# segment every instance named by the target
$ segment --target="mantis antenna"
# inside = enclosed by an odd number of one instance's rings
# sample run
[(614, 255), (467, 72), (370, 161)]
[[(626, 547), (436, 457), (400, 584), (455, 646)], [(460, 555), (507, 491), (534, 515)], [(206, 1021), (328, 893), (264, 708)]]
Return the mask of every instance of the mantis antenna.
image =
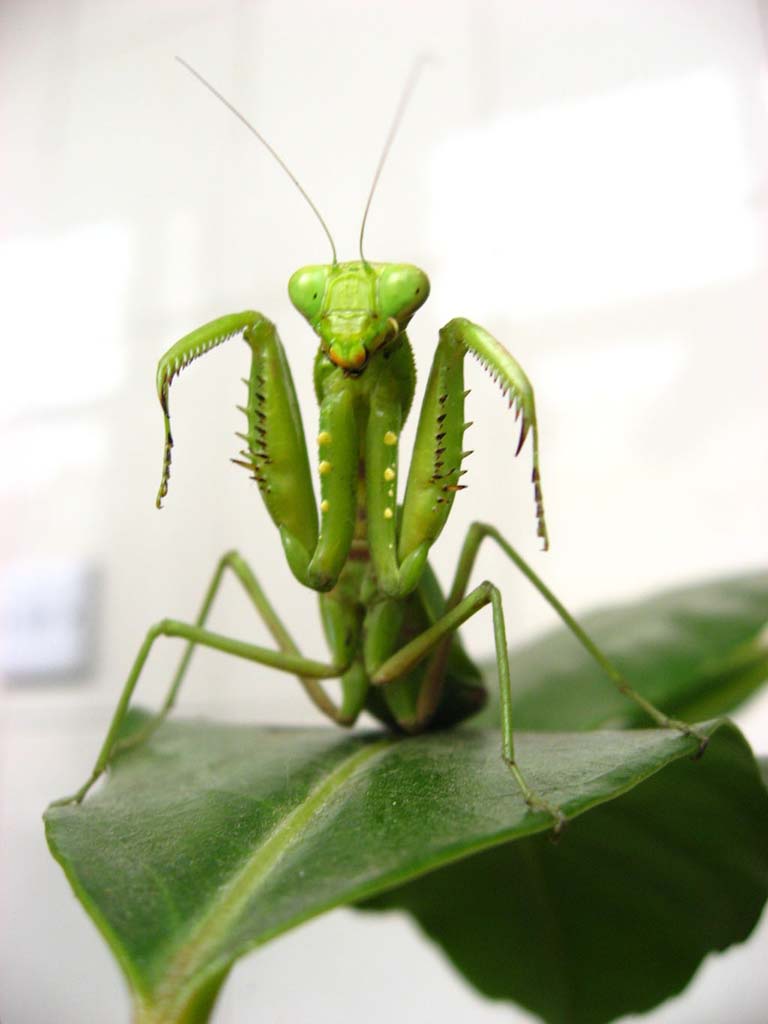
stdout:
[(359, 241), (359, 251), (361, 262), (367, 263), (363, 251), (363, 240), (366, 223), (373, 196), (377, 186), (382, 170), (387, 158), (395, 136), (400, 126), (406, 108), (419, 76), (424, 66), (433, 58), (426, 54), (417, 58), (412, 67), (401, 96), (375, 172), (365, 207), (360, 230)]
[(266, 139), (245, 117), (233, 104), (229, 101), (200, 73), (183, 58), (176, 55), (175, 59), (184, 67), (206, 88), (232, 112), (262, 144), (274, 158), (289, 177), (309, 205), (319, 221), (331, 245), (334, 266), (337, 262), (337, 254), (335, 245), (327, 224), (312, 200), (285, 162)]

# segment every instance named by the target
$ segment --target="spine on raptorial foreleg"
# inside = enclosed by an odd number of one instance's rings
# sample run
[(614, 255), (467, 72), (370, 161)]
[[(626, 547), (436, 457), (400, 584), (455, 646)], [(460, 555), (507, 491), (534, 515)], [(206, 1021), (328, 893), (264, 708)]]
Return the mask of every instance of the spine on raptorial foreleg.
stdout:
[(507, 399), (509, 409), (514, 410), (515, 418), (521, 421), (518, 443), (514, 454), (519, 455), (529, 433), (532, 437), (532, 469), (531, 480), (533, 484), (538, 537), (542, 540), (542, 549), (547, 551), (549, 544), (543, 501), (539, 460), (538, 429), (533, 387), (522, 367), (501, 343), (482, 327), (464, 318), (454, 318), (441, 330), (441, 339), (450, 339), (476, 358), (499, 386), (503, 396)]
[(245, 311), (240, 313), (226, 315), (208, 323), (180, 339), (163, 355), (158, 364), (156, 375), (157, 392), (163, 413), (164, 429), (164, 443), (161, 481), (155, 503), (159, 509), (168, 491), (173, 444), (170, 419), (169, 394), (171, 385), (176, 377), (192, 362), (262, 319), (260, 314), (254, 311)]
[(461, 490), (462, 460), (468, 453), (463, 450), (463, 436), (467, 425), (464, 421), (464, 383), (463, 370), (464, 346), (444, 329), (434, 358), (422, 406), (405, 494), (399, 542), (399, 556), (401, 561), (422, 544), (432, 545), (444, 527), (457, 492)]

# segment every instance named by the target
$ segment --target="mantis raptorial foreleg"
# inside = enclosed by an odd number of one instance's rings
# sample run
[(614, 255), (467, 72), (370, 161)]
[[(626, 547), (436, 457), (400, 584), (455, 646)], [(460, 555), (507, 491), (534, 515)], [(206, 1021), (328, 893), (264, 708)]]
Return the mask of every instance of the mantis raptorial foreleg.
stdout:
[[(464, 450), (464, 390), (463, 363), (469, 351), (498, 381), (508, 401), (522, 419), (518, 452), (530, 431), (533, 438), (533, 479), (539, 535), (547, 547), (547, 535), (540, 488), (537, 425), (532, 385), (518, 363), (497, 340), (480, 326), (458, 317), (442, 328), (422, 403), (398, 531), (391, 515), (391, 480), (396, 466), (401, 408), (382, 388), (372, 396), (366, 455), (369, 530), (372, 558), (382, 590), (391, 598), (402, 598), (417, 585), (429, 549), (441, 532), (450, 513), (456, 493), (462, 490), (462, 460), (470, 453)], [(385, 445), (391, 444), (391, 470)]]
[(191, 361), (240, 332), (251, 350), (251, 367), (248, 382), (248, 405), (241, 408), (247, 417), (247, 432), (239, 435), (247, 445), (236, 462), (248, 468), (258, 484), (269, 515), (279, 529), (288, 564), (298, 581), (318, 591), (331, 590), (346, 563), (354, 528), (358, 438), (352, 396), (343, 389), (327, 394), (320, 403), (320, 434), (334, 439), (334, 472), (321, 476), (322, 529), (318, 529), (317, 509), (311, 478), (306, 443), (293, 380), (285, 351), (273, 323), (259, 313), (250, 311), (217, 319), (179, 340), (161, 360), (157, 371), (157, 386), (165, 421), (165, 443), (162, 478), (157, 500), (158, 507), (167, 492), (173, 443), (168, 404), (170, 386), (175, 376)]
[[(445, 641), (450, 642), (457, 628), (490, 603), (492, 607), (494, 639), (499, 685), (502, 740), (502, 756), (517, 782), (528, 806), (533, 810), (539, 810), (551, 815), (555, 822), (555, 833), (560, 830), (566, 819), (560, 809), (541, 798), (529, 785), (520, 770), (515, 759), (511, 682), (501, 594), (496, 586), (488, 581), (484, 581), (468, 595), (464, 597), (429, 627), (387, 659), (371, 673), (371, 684), (383, 686), (394, 683), (422, 661), (438, 645)], [(420, 732), (428, 722), (417, 719), (411, 723), (400, 721), (400, 725), (408, 732)]]
[[(453, 583), (446, 601), (447, 609), (457, 609), (463, 605), (464, 596), (481, 543), (487, 538), (493, 540), (540, 593), (582, 645), (595, 660), (619, 692), (631, 700), (647, 714), (659, 727), (673, 729), (699, 740), (701, 754), (708, 743), (708, 737), (686, 723), (669, 717), (635, 690), (616, 667), (530, 566), (497, 529), (489, 524), (475, 522), (470, 526), (461, 551)], [(419, 712), (427, 721), (439, 703), (441, 679), (443, 679), (449, 644), (443, 642), (435, 653), (427, 669), (420, 699)]]

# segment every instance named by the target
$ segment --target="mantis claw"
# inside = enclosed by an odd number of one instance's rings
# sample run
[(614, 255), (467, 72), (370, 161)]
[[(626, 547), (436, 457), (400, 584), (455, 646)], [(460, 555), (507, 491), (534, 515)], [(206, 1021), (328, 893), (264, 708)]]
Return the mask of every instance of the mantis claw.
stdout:
[(686, 737), (694, 738), (698, 741), (699, 745), (698, 749), (692, 757), (693, 760), (699, 760), (705, 752), (710, 742), (710, 737), (703, 733), (695, 727), (689, 725), (681, 720), (669, 719), (667, 725), (668, 728), (676, 729)]
[(157, 392), (164, 418), (164, 447), (161, 480), (156, 499), (156, 507), (160, 508), (168, 490), (172, 457), (173, 439), (170, 425), (169, 392), (172, 382), (191, 362), (254, 324), (259, 318), (259, 314), (251, 311), (222, 317), (207, 324), (179, 340), (167, 351), (158, 364), (156, 379)]
[(530, 811), (534, 813), (539, 812), (548, 813), (553, 820), (552, 830), (550, 834), (551, 839), (554, 843), (558, 841), (567, 823), (567, 818), (558, 806), (552, 805), (533, 794), (529, 794), (526, 798), (526, 803)]
[(512, 773), (522, 793), (525, 802), (530, 812), (547, 814), (553, 819), (552, 838), (557, 841), (567, 822), (567, 818), (559, 807), (550, 803), (539, 796), (527, 784), (515, 761), (505, 757), (505, 762)]
[(462, 318), (455, 318), (444, 327), (441, 335), (454, 338), (471, 353), (500, 386), (505, 397), (508, 397), (508, 407), (521, 422), (520, 433), (514, 455), (519, 455), (530, 433), (533, 444), (533, 477), (537, 527), (537, 536), (542, 539), (542, 550), (548, 550), (549, 544), (540, 480), (538, 438), (538, 431), (533, 388), (523, 369), (502, 344), (480, 326)]
[(97, 772), (93, 772), (86, 782), (73, 794), (52, 801), (51, 807), (67, 806), (73, 804), (81, 804), (88, 792), (100, 776), (102, 771)]

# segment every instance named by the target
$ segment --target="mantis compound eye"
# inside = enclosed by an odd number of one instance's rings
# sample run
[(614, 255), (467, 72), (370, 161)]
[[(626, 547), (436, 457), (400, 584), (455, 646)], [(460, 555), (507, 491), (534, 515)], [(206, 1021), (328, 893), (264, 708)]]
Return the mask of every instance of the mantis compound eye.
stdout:
[(291, 276), (288, 285), (288, 291), (290, 299), (294, 306), (311, 323), (318, 315), (322, 308), (329, 275), (328, 267), (321, 265), (304, 267), (298, 270)]
[(430, 285), (427, 275), (417, 267), (409, 264), (388, 265), (381, 274), (378, 287), (378, 296), (381, 313), (384, 317), (396, 319), (402, 325), (406, 324), (415, 311), (422, 305), (429, 295)]

